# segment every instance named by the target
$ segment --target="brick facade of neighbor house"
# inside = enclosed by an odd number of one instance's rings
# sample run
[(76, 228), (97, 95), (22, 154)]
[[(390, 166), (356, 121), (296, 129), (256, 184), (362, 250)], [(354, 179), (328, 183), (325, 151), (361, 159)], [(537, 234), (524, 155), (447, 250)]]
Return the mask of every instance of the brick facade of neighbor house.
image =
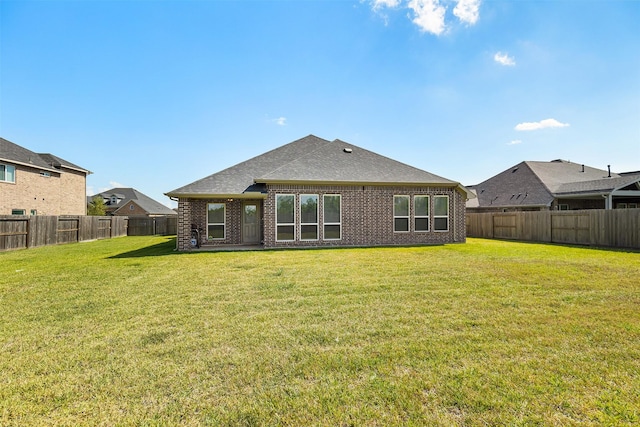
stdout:
[[(33, 213), (40, 215), (86, 215), (86, 173), (73, 170), (66, 169), (61, 172), (46, 171), (17, 164), (15, 168), (15, 183), (0, 182), (0, 215), (10, 215), (15, 210), (23, 210), (27, 216)], [(12, 164), (7, 162), (1, 162), (5, 164)]]
[[(465, 218), (465, 195), (455, 188), (422, 187), (348, 186), (274, 185), (269, 185), (266, 200), (260, 200), (263, 217), (262, 240), (264, 248), (308, 247), (328, 247), (429, 244), (461, 243), (466, 241)], [(200, 230), (200, 245), (207, 246), (238, 245), (242, 243), (241, 220), (242, 206), (246, 199), (179, 199), (179, 209), (183, 214), (179, 217), (178, 250), (182, 251), (191, 249), (191, 234), (192, 224)], [(277, 194), (294, 194), (297, 202), (300, 195), (313, 194), (318, 195), (319, 235), (316, 241), (300, 240), (300, 230), (299, 219), (296, 223), (296, 239), (292, 241), (276, 241), (275, 199)], [(393, 232), (393, 198), (397, 195), (410, 196), (410, 219), (414, 214), (413, 195), (449, 196), (449, 231), (434, 231), (433, 216), (433, 199), (430, 197), (430, 226), (428, 232), (415, 232), (412, 224), (409, 232)], [(341, 195), (342, 235), (341, 240), (323, 240), (323, 195)], [(207, 203), (225, 203), (225, 240), (211, 240), (206, 237), (207, 223)], [(295, 203), (295, 217), (300, 219), (300, 204)]]
[(0, 215), (22, 214), (31, 215), (86, 215), (86, 176), (91, 172), (69, 162), (54, 155), (46, 153), (36, 153), (0, 137), (0, 164), (2, 173), (0, 177)]

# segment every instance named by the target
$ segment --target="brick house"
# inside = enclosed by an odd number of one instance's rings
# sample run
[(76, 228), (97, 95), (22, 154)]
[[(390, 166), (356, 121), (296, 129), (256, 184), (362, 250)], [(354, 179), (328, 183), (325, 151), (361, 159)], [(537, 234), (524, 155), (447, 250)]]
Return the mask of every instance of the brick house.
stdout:
[[(310, 135), (167, 193), (169, 197), (178, 200), (178, 250), (185, 251), (197, 246), (236, 245), (261, 245), (266, 248), (438, 244), (465, 242), (465, 203), (469, 192), (460, 184), (388, 158), (339, 140), (329, 141)], [(199, 241), (193, 241), (198, 234)]]
[(113, 188), (87, 198), (87, 203), (91, 203), (93, 199), (97, 196), (101, 197), (104, 202), (106, 214), (116, 216), (143, 217), (153, 217), (176, 216), (177, 212), (144, 194), (134, 188)]
[(0, 215), (86, 215), (86, 178), (91, 172), (72, 163), (51, 154), (36, 153), (0, 137)]
[(537, 161), (528, 161), (522, 162), (490, 178), (479, 184), (466, 187), (477, 194), (477, 198), (467, 201), (467, 208), (469, 212), (563, 210), (630, 208), (638, 208), (640, 204), (640, 172), (621, 173), (617, 174), (612, 172), (562, 160), (554, 160), (549, 162)]

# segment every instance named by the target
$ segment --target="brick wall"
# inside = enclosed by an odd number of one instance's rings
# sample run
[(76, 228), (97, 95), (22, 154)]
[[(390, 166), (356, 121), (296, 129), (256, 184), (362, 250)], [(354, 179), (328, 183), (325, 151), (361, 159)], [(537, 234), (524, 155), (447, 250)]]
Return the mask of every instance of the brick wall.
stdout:
[[(465, 221), (465, 196), (454, 188), (426, 187), (352, 186), (269, 185), (267, 196), (262, 205), (263, 223), (263, 243), (265, 247), (311, 247), (440, 244), (459, 242), (464, 242), (466, 238)], [(241, 220), (243, 199), (179, 199), (178, 236), (178, 250), (190, 250), (191, 224), (195, 224), (204, 231), (201, 235), (201, 245), (225, 245), (241, 243)], [(409, 233), (398, 233), (393, 231), (393, 195), (410, 195), (411, 218), (413, 218), (413, 195), (449, 195), (449, 231), (434, 231), (433, 220), (433, 198), (430, 199), (430, 232), (413, 232), (413, 224)], [(295, 208), (296, 224), (296, 241), (276, 242), (276, 213), (275, 202), (276, 194), (294, 194), (296, 198)], [(301, 241), (299, 221), (300, 215), (299, 196), (303, 194), (317, 194), (319, 206), (319, 241)], [(323, 240), (323, 198), (325, 194), (341, 194), (342, 240)], [(226, 236), (224, 240), (206, 240), (207, 203), (226, 203)]]
[(44, 176), (40, 174), (40, 170), (16, 164), (15, 183), (0, 182), (0, 215), (10, 215), (13, 209), (23, 209), (28, 216), (34, 210), (39, 215), (86, 215), (86, 175), (81, 172), (65, 169), (60, 173), (46, 171), (51, 176)]

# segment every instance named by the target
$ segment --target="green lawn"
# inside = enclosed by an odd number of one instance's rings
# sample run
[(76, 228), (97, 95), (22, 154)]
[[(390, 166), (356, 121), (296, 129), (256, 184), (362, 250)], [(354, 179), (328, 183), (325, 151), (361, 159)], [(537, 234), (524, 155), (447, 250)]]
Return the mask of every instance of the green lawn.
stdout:
[(128, 237), (117, 239), (0, 253), (0, 426), (49, 425), (227, 425), (231, 426), (272, 425), (388, 426), (459, 425), (631, 425), (640, 423), (640, 253), (471, 239), (466, 244), (424, 247), (203, 253), (174, 253), (175, 239), (160, 237)]

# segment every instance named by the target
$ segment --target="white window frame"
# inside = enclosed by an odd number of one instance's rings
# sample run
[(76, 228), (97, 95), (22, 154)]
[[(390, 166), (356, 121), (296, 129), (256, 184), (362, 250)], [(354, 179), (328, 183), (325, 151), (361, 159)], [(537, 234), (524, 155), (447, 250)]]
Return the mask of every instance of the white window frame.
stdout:
[[(320, 232), (319, 221), (319, 199), (320, 199), (318, 194), (300, 194), (298, 199), (298, 203), (300, 211), (300, 228), (299, 235), (301, 241), (318, 241)], [(302, 206), (304, 197), (315, 197), (316, 201), (316, 222), (311, 223), (307, 223), (303, 222), (303, 217)], [(303, 226), (316, 226), (316, 237), (311, 239), (303, 238), (303, 232), (302, 230)]]
[(26, 210), (24, 209), (12, 209), (12, 211), (11, 215), (26, 215)]
[[(433, 206), (433, 212), (434, 224), (433, 228), (434, 232), (448, 232), (450, 228), (450, 218), (449, 199), (449, 195), (434, 195)], [(436, 198), (446, 198), (447, 214), (445, 215), (436, 215), (435, 208), (436, 210)], [(447, 222), (447, 226), (446, 229), (439, 230), (436, 226), (436, 219), (446, 218)]]
[[(323, 225), (322, 230), (323, 236), (323, 240), (332, 241), (337, 241), (342, 239), (342, 211), (341, 194), (323, 194)], [(326, 203), (325, 202), (327, 197), (338, 197), (339, 215), (339, 222), (329, 222), (325, 220), (326, 216), (325, 207)], [(336, 224), (339, 228), (339, 238), (326, 238), (325, 227), (328, 226), (336, 226)]]
[[(211, 203), (207, 203), (207, 240), (214, 241), (221, 241), (226, 239), (226, 203), (218, 202)], [(223, 209), (223, 223), (216, 222), (212, 223), (209, 222), (209, 205), (222, 205)], [(223, 225), (223, 237), (213, 238), (215, 237), (209, 238), (209, 225)]]
[[(13, 183), (15, 184), (16, 180), (16, 170), (15, 166), (7, 164), (1, 163), (0, 162), (0, 166), (4, 169), (3, 173), (4, 177), (3, 179), (0, 179), (0, 182)], [(10, 169), (12, 172), (12, 176), (13, 180), (8, 180), (7, 177), (8, 173), (6, 172)]]
[[(421, 194), (416, 194), (413, 199), (414, 205), (414, 209), (413, 222), (414, 232), (419, 233), (424, 233), (429, 232), (431, 228), (430, 225), (430, 211), (431, 201), (429, 195)], [(416, 198), (426, 198), (427, 202), (427, 215), (417, 215), (415, 210), (416, 204)], [(427, 230), (418, 230), (416, 227), (416, 219), (427, 218)]]
[[(296, 199), (295, 194), (275, 194), (275, 220), (276, 224), (275, 231), (275, 242), (288, 242), (295, 241), (296, 237), (296, 212), (295, 206), (296, 208)], [(278, 198), (286, 196), (293, 197), (294, 201), (293, 206), (293, 217), (291, 223), (282, 223), (278, 222)], [(293, 229), (293, 234), (292, 239), (278, 239), (278, 226), (291, 226)]]
[[(393, 195), (393, 207), (392, 205), (393, 212), (393, 233), (409, 233), (411, 230), (411, 197), (408, 195)], [(397, 198), (406, 198), (407, 202), (407, 215), (396, 215), (395, 207)], [(403, 219), (406, 218), (407, 222), (407, 230), (396, 230), (396, 219)]]

